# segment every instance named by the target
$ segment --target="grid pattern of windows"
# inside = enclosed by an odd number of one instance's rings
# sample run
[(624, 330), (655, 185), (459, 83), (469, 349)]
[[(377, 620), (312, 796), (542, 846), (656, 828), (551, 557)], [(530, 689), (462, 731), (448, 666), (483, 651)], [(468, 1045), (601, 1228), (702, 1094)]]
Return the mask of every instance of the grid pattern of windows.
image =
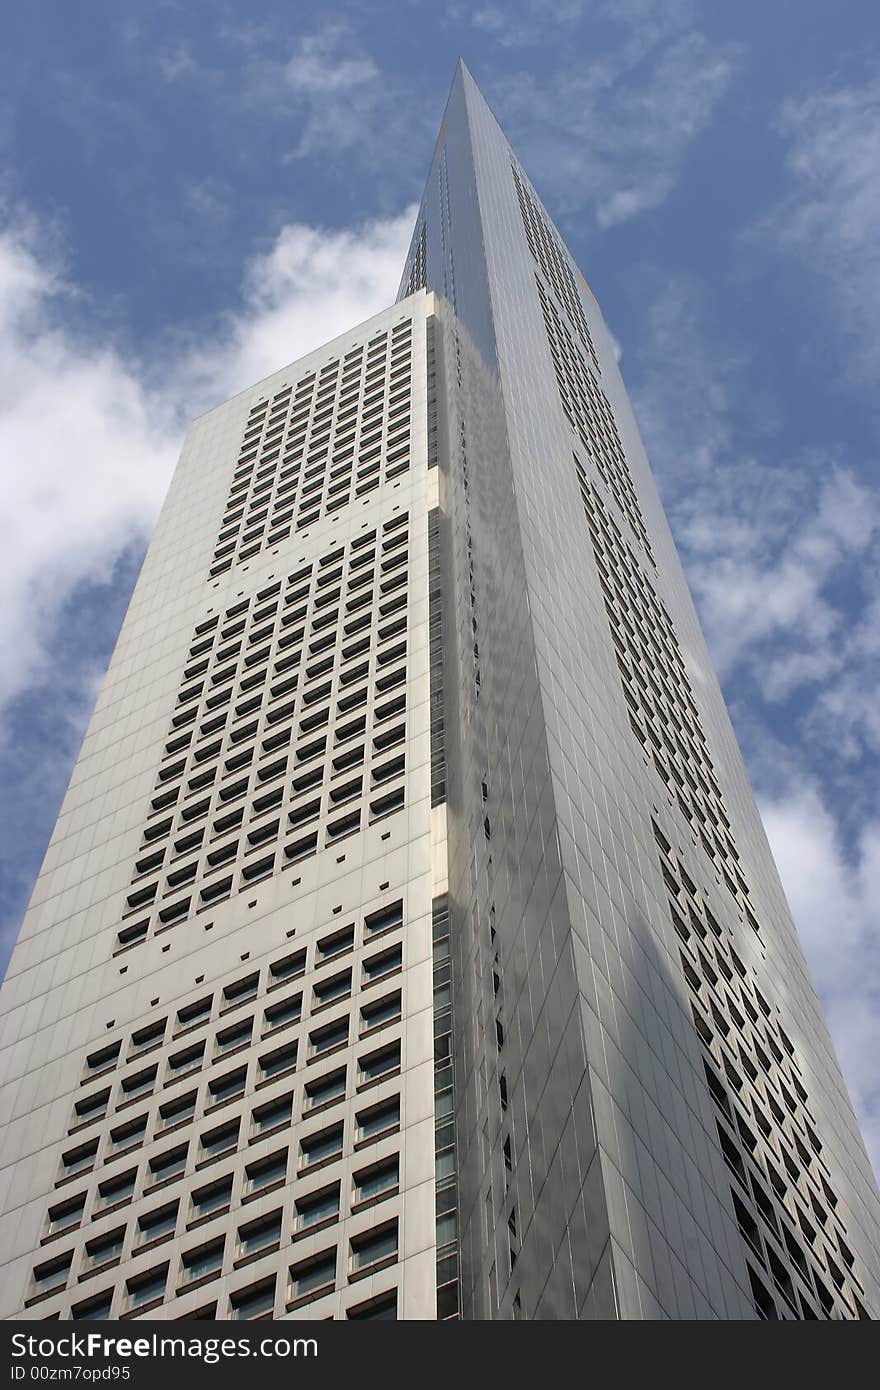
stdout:
[(409, 319), (390, 330), (381, 331), (364, 344), (277, 393), (272, 400), (256, 403), (249, 414), (210, 570), (212, 578), (295, 535), (406, 471), (410, 463), (412, 325)]
[[(674, 794), (679, 808), (732, 895), (743, 902), (748, 895), (717, 777), (672, 620), (576, 457), (575, 461), (595, 559), (631, 727), (664, 782)], [(756, 934), (759, 925), (747, 906), (745, 912)]]
[(446, 762), (443, 664), (444, 658), (442, 586), (440, 551), (440, 510), (436, 508), (429, 513), (428, 520), (430, 707), (431, 769), (431, 805), (437, 806), (446, 800)]
[[(396, 1215), (389, 1219), (387, 1205), (400, 1195), (400, 1075), (404, 980), (404, 903), (394, 898), (350, 923), (318, 931), (312, 941), (220, 981), (203, 997), (163, 1016), (147, 1018), (112, 1044), (95, 1048), (83, 1060), (83, 1092), (74, 1102), (70, 1130), (76, 1144), (63, 1156), (55, 1188), (82, 1183), (74, 1196), (60, 1196), (47, 1210), (43, 1245), (69, 1238), (64, 1250), (47, 1254), (33, 1269), (30, 1303), (41, 1301), (124, 1264), (114, 1284), (117, 1316), (135, 1315), (241, 1266), (261, 1260), (319, 1230), (340, 1238), (347, 1217), (377, 1209), (376, 1222), (353, 1236), (346, 1264), (340, 1239), (339, 1288), (396, 1260)], [(155, 1247), (191, 1231), (179, 1260), (156, 1266)], [(110, 1098), (105, 1113), (80, 1118), (97, 1077)], [(288, 1308), (329, 1291), (325, 1277), (289, 1293)], [(228, 1317), (256, 1317), (263, 1300), (238, 1304), (234, 1293)], [(248, 1204), (278, 1193), (274, 1208), (247, 1215)], [(88, 1161), (69, 1172), (68, 1153), (87, 1151)], [(150, 1034), (150, 1067), (141, 1067), (144, 1034)], [(362, 1096), (350, 1123), (345, 1101)], [(337, 1287), (335, 1248), (329, 1289)]]
[(452, 1048), (453, 1021), (448, 899), (444, 895), (434, 900), (432, 912), (435, 1085), (435, 1162), (437, 1242), (437, 1315), (440, 1320), (457, 1319), (459, 1314), (457, 1176), (455, 1141)]
[(551, 285), (559, 304), (563, 307), (589, 355), (596, 373), (600, 373), (600, 367), (573, 274), (565, 250), (559, 243), (548, 219), (543, 213), (537, 199), (529, 189), (524, 174), (514, 164), (511, 167), (529, 248), (546, 281)]
[(854, 1318), (865, 1315), (856, 1290), (861, 1290), (818, 1134), (796, 1051), (774, 1007), (736, 951), (732, 934), (718, 922), (659, 827), (652, 821), (682, 970), (689, 989), (693, 1022), (703, 1046), (707, 1086), (717, 1111), (716, 1122), (720, 1151), (735, 1180), (731, 1190), (738, 1226), (747, 1246), (746, 1254), (757, 1316), (804, 1318)]
[(127, 923), (118, 934), (117, 949), (127, 949), (281, 870), (404, 806), (405, 794), (408, 543), (408, 514), (403, 511), (355, 539), (196, 626), (124, 911)]
[(410, 266), (403, 297), (407, 297), (419, 290), (427, 288), (427, 229), (426, 222), (423, 218), (415, 239), (415, 247)]
[(539, 279), (535, 276), (563, 411), (639, 542), (653, 566), (654, 558), (626, 457), (609, 400), (597, 383)]

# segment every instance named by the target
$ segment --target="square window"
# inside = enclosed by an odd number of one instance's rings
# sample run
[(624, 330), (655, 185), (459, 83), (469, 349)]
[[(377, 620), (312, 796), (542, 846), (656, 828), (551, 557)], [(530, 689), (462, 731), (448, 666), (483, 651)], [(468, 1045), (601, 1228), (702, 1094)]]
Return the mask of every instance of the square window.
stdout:
[(110, 1092), (109, 1087), (77, 1101), (74, 1108), (74, 1124), (78, 1126), (103, 1118), (106, 1113), (108, 1107)]
[(274, 1031), (288, 1026), (300, 1021), (302, 1014), (302, 994), (298, 993), (282, 999), (265, 1010), (264, 1018), (265, 1024), (265, 1032)]
[(240, 1125), (240, 1120), (237, 1119), (200, 1136), (200, 1158), (204, 1161), (215, 1158), (230, 1151), (235, 1150), (238, 1144)]
[(305, 1108), (306, 1112), (332, 1103), (345, 1097), (347, 1086), (347, 1070), (343, 1068), (326, 1075), (322, 1076), (308, 1083), (305, 1088)]
[(199, 1043), (185, 1049), (169, 1057), (168, 1062), (168, 1078), (175, 1078), (183, 1076), (200, 1069), (202, 1065), (205, 1049), (205, 1044), (204, 1040)]
[(190, 1120), (195, 1113), (197, 1093), (192, 1091), (159, 1106), (159, 1114), (158, 1133)]
[(69, 1177), (89, 1170), (93, 1167), (97, 1151), (98, 1139), (94, 1139), (62, 1154), (62, 1164), (64, 1177)]
[(78, 1225), (81, 1219), (85, 1204), (85, 1194), (83, 1193), (49, 1209), (48, 1216), (48, 1228), (51, 1235)]
[(310, 1058), (314, 1058), (326, 1055), (340, 1048), (347, 1046), (349, 1039), (349, 1019), (347, 1015), (340, 1020), (309, 1033)]
[(72, 1260), (72, 1250), (65, 1254), (58, 1256), (33, 1268), (33, 1284), (36, 1293), (44, 1296), (61, 1289), (66, 1286)]
[(162, 1299), (164, 1296), (167, 1278), (168, 1264), (163, 1265), (127, 1281), (126, 1286), (128, 1308), (135, 1309)]
[(257, 1256), (279, 1245), (281, 1236), (282, 1212), (278, 1210), (269, 1215), (240, 1227), (238, 1231), (237, 1258), (240, 1259)]
[(395, 1156), (354, 1173), (354, 1204), (359, 1205), (375, 1202), (396, 1194), (399, 1189), (399, 1158)]
[(304, 1137), (301, 1141), (301, 1167), (309, 1167), (316, 1164), (329, 1162), (341, 1156), (343, 1148), (343, 1123), (338, 1123), (316, 1133)]
[(295, 1041), (259, 1057), (259, 1072), (261, 1081), (269, 1080), (295, 1069), (297, 1061), (297, 1045)]
[(359, 1073), (361, 1085), (373, 1084), (388, 1076), (395, 1074), (400, 1071), (401, 1055), (400, 1043), (399, 1042), (359, 1058)]
[(188, 1146), (184, 1144), (172, 1150), (156, 1156), (151, 1159), (149, 1165), (149, 1186), (154, 1186), (180, 1176), (185, 1172), (187, 1159)]
[(267, 1105), (254, 1110), (253, 1115), (253, 1134), (260, 1134), (273, 1129), (290, 1124), (292, 1117), (292, 1106), (293, 1096), (291, 1092)]
[(217, 1275), (222, 1271), (225, 1237), (220, 1237), (214, 1240), (182, 1254), (182, 1282), (188, 1284)]
[(85, 1301), (71, 1307), (71, 1320), (106, 1320), (110, 1317), (113, 1295), (113, 1289), (111, 1288)]
[(320, 963), (340, 956), (353, 949), (354, 943), (354, 929), (353, 925), (335, 932), (319, 941), (316, 948), (316, 963)]
[(218, 1182), (194, 1192), (192, 1196), (192, 1204), (194, 1219), (207, 1218), (227, 1209), (231, 1201), (233, 1180), (231, 1175)]
[(252, 1320), (264, 1318), (271, 1318), (274, 1311), (275, 1293), (275, 1275), (268, 1279), (232, 1294), (230, 1298), (230, 1317), (237, 1320)]
[(340, 1207), (340, 1185), (338, 1182), (297, 1199), (295, 1204), (296, 1216), (296, 1231), (301, 1233), (320, 1224), (328, 1224), (338, 1220)]
[(294, 1303), (317, 1298), (334, 1289), (336, 1280), (336, 1247), (290, 1267), (289, 1276), (289, 1302)]
[(317, 1009), (349, 996), (351, 992), (352, 974), (350, 969), (331, 977), (314, 986), (313, 1009)]
[(85, 1261), (89, 1269), (94, 1269), (116, 1262), (121, 1258), (124, 1245), (125, 1227), (120, 1227), (115, 1230), (97, 1239), (88, 1241), (85, 1248)]
[(353, 1238), (350, 1243), (350, 1273), (360, 1275), (396, 1261), (398, 1250), (398, 1223), (396, 1219)]
[(400, 1124), (400, 1097), (396, 1096), (382, 1104), (357, 1112), (358, 1142), (373, 1141), (399, 1130)]
[(96, 1205), (100, 1208), (107, 1208), (130, 1200), (134, 1192), (137, 1170), (133, 1169), (99, 1185)]
[(360, 1012), (361, 1024), (361, 1032), (366, 1033), (397, 1022), (401, 1020), (401, 993), (398, 991), (368, 1005), (363, 1007)]
[(245, 1066), (213, 1080), (209, 1084), (209, 1104), (213, 1106), (229, 1102), (244, 1093), (247, 1072)]
[(246, 1167), (246, 1180), (248, 1193), (252, 1194), (265, 1191), (286, 1181), (288, 1152), (286, 1148)]
[(221, 1056), (249, 1044), (252, 1038), (253, 1018), (251, 1017), (218, 1032), (216, 1038), (215, 1056)]
[(179, 1205), (177, 1201), (143, 1214), (138, 1221), (138, 1244), (144, 1244), (170, 1237), (175, 1232)]

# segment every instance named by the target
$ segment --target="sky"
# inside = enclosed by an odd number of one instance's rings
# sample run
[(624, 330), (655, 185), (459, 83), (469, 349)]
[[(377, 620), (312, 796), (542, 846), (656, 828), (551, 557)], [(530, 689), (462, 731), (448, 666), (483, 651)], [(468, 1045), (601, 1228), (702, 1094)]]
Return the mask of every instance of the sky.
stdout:
[(357, 5), (215, 0), (34, 0), (6, 12), (0, 68), (0, 777), (7, 822), (0, 846), (0, 965), (11, 950), (189, 419), (392, 302), (457, 56), (464, 56), (604, 308), (775, 853), (876, 1170), (880, 1170), (880, 585), (878, 466), (880, 339), (880, 25), (868, 0), (738, 0), (508, 0), (502, 5), (436, 0), (361, 0)]

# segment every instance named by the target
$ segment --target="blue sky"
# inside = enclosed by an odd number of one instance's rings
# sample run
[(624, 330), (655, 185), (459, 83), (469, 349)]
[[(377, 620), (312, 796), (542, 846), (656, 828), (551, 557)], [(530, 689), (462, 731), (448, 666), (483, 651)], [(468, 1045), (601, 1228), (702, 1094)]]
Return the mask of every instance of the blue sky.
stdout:
[(520, 0), (500, 6), (419, 0), (310, 7), (276, 1), (33, 1), (6, 14), (0, 80), (0, 446), (4, 503), (0, 552), (0, 773), (8, 816), (0, 853), (2, 962), (10, 951), (188, 419), (392, 301), (456, 57), (464, 55), (596, 292), (623, 355), (621, 362), (875, 1165), (880, 1167), (880, 776), (880, 502), (877, 485), (880, 288), (880, 28), (868, 2), (653, 0)]

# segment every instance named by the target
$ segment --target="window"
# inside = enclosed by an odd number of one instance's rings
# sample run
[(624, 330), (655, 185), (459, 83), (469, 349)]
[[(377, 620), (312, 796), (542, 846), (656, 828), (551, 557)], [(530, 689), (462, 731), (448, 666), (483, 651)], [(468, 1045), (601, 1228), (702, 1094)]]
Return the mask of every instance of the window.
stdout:
[(94, 1163), (98, 1145), (98, 1140), (94, 1139), (69, 1151), (62, 1155), (63, 1176), (66, 1178), (91, 1169)]
[(358, 1205), (372, 1203), (396, 1194), (399, 1187), (399, 1159), (397, 1155), (392, 1158), (354, 1173), (354, 1203)]
[(224, 1011), (240, 1005), (252, 999), (257, 995), (259, 976), (257, 972), (239, 981), (224, 987), (223, 994), (223, 1005)]
[(232, 1318), (238, 1320), (250, 1320), (271, 1317), (274, 1311), (275, 1293), (275, 1275), (268, 1279), (232, 1294), (230, 1300)]
[(88, 1075), (94, 1076), (109, 1069), (115, 1065), (118, 1058), (121, 1046), (121, 1040), (101, 1048), (86, 1057), (86, 1071)]
[(314, 987), (314, 1009), (320, 1008), (340, 999), (348, 997), (351, 991), (352, 973), (350, 969), (325, 980)]
[(125, 1227), (121, 1227), (97, 1239), (93, 1240), (86, 1243), (85, 1252), (86, 1261), (89, 1268), (93, 1270), (119, 1261), (123, 1251), (125, 1232)]
[(401, 1016), (401, 993), (398, 991), (379, 1000), (361, 1009), (361, 1033), (369, 1032), (400, 1020)]
[(366, 959), (363, 963), (363, 981), (366, 986), (399, 970), (402, 964), (402, 947), (398, 945)]
[(359, 1142), (375, 1140), (400, 1129), (400, 1100), (396, 1095), (393, 1099), (360, 1112), (356, 1116)]
[(212, 1011), (213, 996), (209, 995), (201, 999), (187, 1005), (179, 1010), (177, 1014), (178, 1031), (193, 1028), (209, 1019)]
[(239, 1228), (238, 1232), (237, 1259), (252, 1257), (264, 1253), (280, 1244), (282, 1220), (282, 1212), (278, 1210), (269, 1215)]
[(300, 950), (269, 965), (269, 986), (270, 990), (303, 974), (305, 970), (306, 956), (305, 950)]
[(353, 1306), (347, 1310), (346, 1317), (350, 1320), (397, 1320), (397, 1290), (395, 1289), (387, 1293)]
[(107, 1208), (130, 1200), (134, 1192), (137, 1169), (132, 1169), (125, 1173), (103, 1183), (98, 1186), (97, 1206), (103, 1208)]
[(154, 1186), (180, 1176), (185, 1172), (188, 1146), (184, 1144), (177, 1148), (152, 1158), (149, 1164), (149, 1186)]
[(256, 1163), (251, 1164), (246, 1167), (247, 1187), (249, 1194), (265, 1191), (270, 1188), (284, 1183), (286, 1179), (288, 1152), (286, 1148)]
[(114, 1154), (124, 1152), (142, 1144), (146, 1133), (147, 1117), (146, 1113), (110, 1131), (110, 1145)]
[(192, 1197), (193, 1218), (200, 1219), (207, 1218), (227, 1209), (231, 1201), (232, 1187), (232, 1177), (230, 1176), (223, 1180), (194, 1192)]
[(290, 1124), (292, 1117), (292, 1092), (267, 1105), (254, 1110), (253, 1115), (253, 1134), (260, 1134)]
[(76, 1196), (49, 1209), (48, 1216), (48, 1233), (54, 1235), (78, 1225), (81, 1219), (85, 1204), (85, 1193)]
[(397, 1258), (398, 1244), (398, 1224), (396, 1218), (394, 1221), (353, 1238), (350, 1244), (350, 1269), (352, 1274), (361, 1274), (394, 1262)]
[(265, 1010), (265, 1031), (267, 1032), (286, 1027), (300, 1021), (302, 1014), (302, 994), (298, 994), (284, 998)]
[(349, 1019), (347, 1015), (341, 1020), (312, 1031), (309, 1035), (309, 1044), (311, 1057), (320, 1057), (347, 1045), (349, 1037)]
[(166, 1102), (159, 1107), (159, 1116), (158, 1131), (161, 1132), (191, 1119), (195, 1113), (196, 1103), (196, 1092), (192, 1091), (171, 1101)]
[(177, 1201), (144, 1214), (138, 1219), (138, 1244), (147, 1244), (169, 1237), (175, 1232), (179, 1205)]
[(108, 1088), (77, 1101), (74, 1108), (75, 1117), (73, 1122), (77, 1126), (95, 1121), (104, 1117), (108, 1106), (110, 1092)]
[(83, 1302), (71, 1307), (71, 1320), (109, 1320), (112, 1303), (113, 1290), (109, 1289)]
[(126, 1285), (128, 1306), (133, 1309), (142, 1307), (160, 1300), (164, 1297), (167, 1277), (168, 1265), (165, 1264), (127, 1281)]
[(220, 1056), (248, 1045), (251, 1041), (253, 1025), (253, 1018), (250, 1018), (217, 1033), (215, 1055)]
[(336, 1271), (336, 1247), (290, 1267), (289, 1302), (292, 1304), (317, 1298), (335, 1289)]
[(244, 1067), (213, 1080), (209, 1084), (209, 1104), (214, 1105), (220, 1105), (240, 1096), (245, 1091), (246, 1069)]
[(238, 1143), (240, 1124), (240, 1120), (236, 1120), (202, 1135), (200, 1141), (200, 1151), (201, 1159), (206, 1161), (215, 1158), (236, 1148)]
[(316, 944), (316, 963), (321, 963), (327, 960), (333, 959), (353, 949), (354, 943), (354, 926), (349, 926), (324, 938)]
[(344, 1068), (307, 1083), (305, 1090), (305, 1110), (309, 1111), (332, 1103), (344, 1097), (346, 1093), (347, 1079), (347, 1072)]
[(67, 1281), (72, 1261), (72, 1250), (62, 1255), (35, 1267), (33, 1271), (33, 1282), (36, 1293), (45, 1296), (66, 1286)]
[(295, 1204), (297, 1232), (302, 1232), (319, 1225), (330, 1224), (338, 1220), (340, 1205), (340, 1185), (339, 1182), (297, 1199)]
[(297, 1062), (297, 1043), (293, 1042), (264, 1055), (259, 1058), (259, 1071), (261, 1081), (265, 1081), (284, 1074), (294, 1069)]
[(159, 1046), (163, 1040), (166, 1028), (167, 1019), (162, 1019), (136, 1031), (132, 1034), (131, 1045), (131, 1056), (150, 1049), (155, 1046)]
[(122, 1081), (122, 1103), (150, 1094), (153, 1089), (157, 1073), (157, 1068), (155, 1065)]
[(392, 1075), (400, 1070), (401, 1053), (400, 1042), (359, 1058), (359, 1065), (360, 1085), (368, 1085), (376, 1083), (385, 1077)]
[(341, 1155), (343, 1146), (343, 1124), (339, 1123), (328, 1128), (303, 1138), (301, 1142), (301, 1166), (306, 1167), (331, 1161)]
[(173, 1055), (168, 1060), (168, 1077), (174, 1079), (188, 1074), (200, 1068), (202, 1064), (205, 1048), (205, 1040)]
[(225, 1237), (221, 1237), (192, 1250), (184, 1252), (182, 1256), (182, 1268), (183, 1282), (187, 1284), (219, 1275), (222, 1269)]

